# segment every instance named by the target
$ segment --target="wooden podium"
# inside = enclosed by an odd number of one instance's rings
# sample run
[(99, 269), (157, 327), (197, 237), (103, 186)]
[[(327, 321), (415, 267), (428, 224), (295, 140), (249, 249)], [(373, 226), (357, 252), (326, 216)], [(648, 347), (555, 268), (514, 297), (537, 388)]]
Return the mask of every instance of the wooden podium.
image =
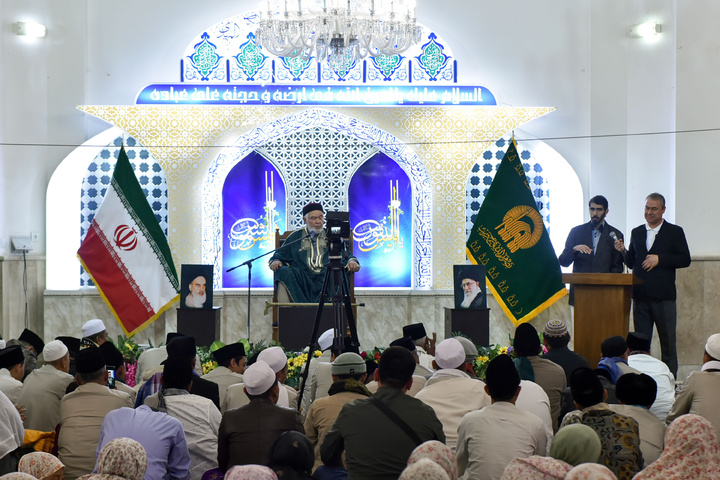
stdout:
[(638, 280), (631, 274), (615, 273), (570, 273), (561, 275), (563, 282), (574, 285), (574, 350), (585, 357), (593, 368), (596, 368), (601, 356), (600, 346), (603, 340), (609, 337), (619, 335), (625, 338), (629, 330), (629, 318), (631, 302), (632, 284)]

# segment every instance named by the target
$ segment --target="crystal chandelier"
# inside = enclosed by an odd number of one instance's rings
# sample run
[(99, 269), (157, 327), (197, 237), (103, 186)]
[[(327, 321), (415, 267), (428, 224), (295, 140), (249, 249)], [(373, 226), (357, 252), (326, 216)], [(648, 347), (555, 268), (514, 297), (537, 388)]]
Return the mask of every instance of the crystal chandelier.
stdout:
[(283, 57), (306, 58), (313, 56), (319, 61), (329, 61), (336, 70), (347, 68), (354, 62), (370, 56), (374, 57), (399, 54), (420, 41), (421, 29), (415, 22), (415, 0), (264, 0), (259, 7), (261, 18), (259, 27), (256, 33), (257, 43), (275, 55)]

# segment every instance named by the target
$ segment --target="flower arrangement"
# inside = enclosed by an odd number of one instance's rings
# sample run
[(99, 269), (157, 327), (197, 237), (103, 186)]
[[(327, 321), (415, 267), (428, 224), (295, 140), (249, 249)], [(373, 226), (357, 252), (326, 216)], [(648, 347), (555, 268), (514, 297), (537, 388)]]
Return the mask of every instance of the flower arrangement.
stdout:
[[(285, 383), (290, 386), (297, 389), (299, 388), (302, 372), (308, 358), (308, 353), (304, 352), (286, 352), (288, 359), (288, 370), (287, 379)], [(322, 352), (316, 350), (313, 355), (315, 358), (321, 356)]]
[(383, 351), (384, 351), (384, 348), (379, 347), (375, 347), (375, 348), (371, 350), (367, 350), (360, 353), (361, 357), (365, 360), (366, 360), (370, 359), (376, 361), (374, 362), (379, 362), (380, 356), (381, 356)]

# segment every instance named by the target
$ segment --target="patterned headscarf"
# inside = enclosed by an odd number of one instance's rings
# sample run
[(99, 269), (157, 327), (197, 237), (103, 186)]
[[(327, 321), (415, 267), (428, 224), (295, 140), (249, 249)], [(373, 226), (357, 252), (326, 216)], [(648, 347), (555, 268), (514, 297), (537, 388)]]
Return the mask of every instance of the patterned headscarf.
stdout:
[(421, 458), (416, 462), (407, 466), (400, 475), (399, 480), (449, 480), (449, 477), (445, 470), (439, 465), (428, 458)]
[(143, 480), (147, 466), (147, 456), (145, 451), (140, 443), (132, 439), (124, 437), (120, 437), (113, 440), (104, 446), (99, 454), (96, 468), (97, 474), (91, 474), (80, 477), (83, 480)]
[(565, 477), (565, 480), (617, 480), (617, 478), (611, 470), (605, 466), (595, 463), (583, 463), (571, 469)]
[(589, 463), (597, 462), (600, 455), (602, 446), (599, 436), (591, 427), (581, 424), (571, 424), (563, 427), (557, 432), (552, 442), (549, 453), (550, 457), (560, 460), (574, 466), (584, 463)]
[(666, 430), (665, 439), (665, 447), (660, 457), (633, 478), (640, 480), (665, 479), (672, 480), (689, 478), (698, 479), (720, 479), (720, 455), (717, 437), (712, 424), (706, 419), (693, 413), (677, 417)]
[(36, 478), (29, 474), (21, 472), (12, 472), (7, 474), (0, 476), (0, 480), (37, 480)]
[(274, 471), (268, 467), (259, 465), (236, 465), (229, 469), (225, 475), (224, 480), (278, 480), (278, 478)]
[(447, 474), (450, 480), (457, 480), (458, 476), (458, 467), (455, 452), (449, 447), (441, 442), (435, 440), (431, 440), (423, 443), (414, 449), (408, 460), (408, 465), (412, 465), (421, 459), (425, 458), (430, 460), (441, 466)]
[(562, 480), (571, 469), (570, 465), (562, 461), (553, 458), (540, 456), (533, 456), (526, 458), (515, 458), (505, 469), (501, 480)]
[(41, 480), (54, 474), (65, 467), (63, 463), (55, 456), (45, 452), (32, 452), (21, 457), (18, 466), (18, 471), (29, 474), (38, 479)]

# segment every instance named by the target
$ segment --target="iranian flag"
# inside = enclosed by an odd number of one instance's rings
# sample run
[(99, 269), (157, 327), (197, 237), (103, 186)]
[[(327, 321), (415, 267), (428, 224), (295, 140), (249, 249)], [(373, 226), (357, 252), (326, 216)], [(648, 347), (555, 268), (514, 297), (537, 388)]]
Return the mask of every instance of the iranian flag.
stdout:
[(167, 240), (155, 216), (137, 179), (123, 147), (120, 151), (110, 185), (78, 251), (78, 257), (127, 336), (143, 330), (179, 299), (179, 283)]

